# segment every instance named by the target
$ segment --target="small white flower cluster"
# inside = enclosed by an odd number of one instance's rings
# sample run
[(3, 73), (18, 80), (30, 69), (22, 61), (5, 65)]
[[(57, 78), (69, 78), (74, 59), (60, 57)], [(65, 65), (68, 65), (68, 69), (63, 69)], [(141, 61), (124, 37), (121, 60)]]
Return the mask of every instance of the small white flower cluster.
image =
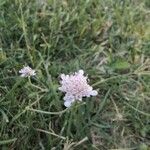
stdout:
[(18, 72), (21, 73), (21, 77), (26, 77), (35, 76), (36, 75), (35, 70), (34, 70), (28, 66), (27, 66), (23, 68)]
[(87, 80), (87, 76), (84, 76), (84, 71), (82, 70), (78, 70), (80, 71), (73, 73), (75, 74), (69, 75), (62, 74), (61, 77), (62, 80), (60, 81), (61, 85), (61, 87), (59, 87), (59, 90), (66, 93), (64, 99), (64, 104), (66, 107), (70, 107), (72, 103), (76, 101), (76, 100), (81, 101), (82, 101), (82, 98), (85, 97), (95, 96), (99, 93), (95, 90), (93, 90), (93, 88), (88, 84)]

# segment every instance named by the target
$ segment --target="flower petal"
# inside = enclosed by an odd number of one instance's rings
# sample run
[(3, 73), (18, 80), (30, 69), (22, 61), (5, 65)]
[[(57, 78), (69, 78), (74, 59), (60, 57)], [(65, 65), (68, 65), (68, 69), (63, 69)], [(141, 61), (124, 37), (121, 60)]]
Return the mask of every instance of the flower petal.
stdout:
[(26, 77), (26, 75), (24, 74), (19, 75), (22, 77)]
[(61, 74), (61, 76), (60, 76), (62, 80), (64, 80), (66, 76), (64, 75), (66, 74)]
[(84, 71), (83, 70), (79, 70), (78, 73), (82, 75), (84, 74)]
[(92, 90), (91, 92), (91, 96), (95, 96), (99, 93), (95, 90)]
[(64, 103), (65, 107), (70, 107), (73, 102), (71, 101), (65, 101)]

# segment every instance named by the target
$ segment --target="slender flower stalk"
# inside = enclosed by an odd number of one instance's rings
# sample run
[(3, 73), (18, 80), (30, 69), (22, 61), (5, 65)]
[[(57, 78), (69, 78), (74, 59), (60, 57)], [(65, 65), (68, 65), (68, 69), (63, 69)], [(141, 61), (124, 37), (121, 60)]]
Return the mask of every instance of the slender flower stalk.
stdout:
[(95, 90), (93, 90), (93, 88), (88, 84), (87, 79), (88, 79), (87, 76), (84, 76), (84, 72), (83, 70), (79, 70), (79, 71), (74, 73), (74, 74), (69, 75), (61, 74), (61, 78), (62, 80), (60, 81), (61, 85), (61, 87), (59, 87), (59, 90), (65, 93), (64, 100), (65, 101), (64, 104), (66, 107), (70, 107), (71, 106), (73, 102), (78, 101), (82, 101), (82, 98), (85, 97), (95, 96), (99, 93)]

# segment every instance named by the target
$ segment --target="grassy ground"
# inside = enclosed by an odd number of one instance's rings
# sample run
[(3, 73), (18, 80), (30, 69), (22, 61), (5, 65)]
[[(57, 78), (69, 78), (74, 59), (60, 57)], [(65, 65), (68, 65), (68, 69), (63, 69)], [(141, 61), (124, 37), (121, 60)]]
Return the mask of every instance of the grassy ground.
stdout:
[[(44, 2), (29, 0), (0, 0), (0, 149), (5, 150), (67, 150), (98, 150), (121, 149), (130, 150), (149, 150), (150, 138), (150, 0), (50, 0)], [(76, 104), (69, 109), (66, 109), (63, 104), (63, 93), (58, 91), (60, 76), (61, 73), (68, 73), (83, 69), (90, 78), (90, 83), (99, 93), (97, 97), (87, 98), (80, 104)], [(18, 71), (26, 64), (37, 70), (37, 76), (30, 79), (20, 77)]]

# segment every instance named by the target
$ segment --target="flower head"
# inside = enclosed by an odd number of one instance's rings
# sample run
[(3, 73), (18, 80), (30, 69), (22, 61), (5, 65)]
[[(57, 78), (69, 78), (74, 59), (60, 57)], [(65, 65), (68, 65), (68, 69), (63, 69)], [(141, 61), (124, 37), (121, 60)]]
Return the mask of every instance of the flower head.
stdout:
[(93, 88), (88, 84), (87, 80), (87, 76), (84, 76), (84, 72), (83, 70), (79, 70), (79, 71), (74, 73), (74, 74), (69, 75), (61, 74), (61, 79), (63, 79), (59, 82), (61, 83), (61, 87), (59, 87), (59, 90), (63, 92), (65, 92), (64, 102), (65, 100), (64, 104), (66, 107), (70, 107), (73, 102), (77, 100), (80, 101), (82, 101), (82, 98), (85, 97), (95, 96), (99, 93), (95, 90), (93, 90)]
[(34, 70), (28, 66), (27, 66), (23, 68), (18, 72), (21, 73), (21, 77), (26, 77), (35, 76), (36, 75), (35, 70)]

